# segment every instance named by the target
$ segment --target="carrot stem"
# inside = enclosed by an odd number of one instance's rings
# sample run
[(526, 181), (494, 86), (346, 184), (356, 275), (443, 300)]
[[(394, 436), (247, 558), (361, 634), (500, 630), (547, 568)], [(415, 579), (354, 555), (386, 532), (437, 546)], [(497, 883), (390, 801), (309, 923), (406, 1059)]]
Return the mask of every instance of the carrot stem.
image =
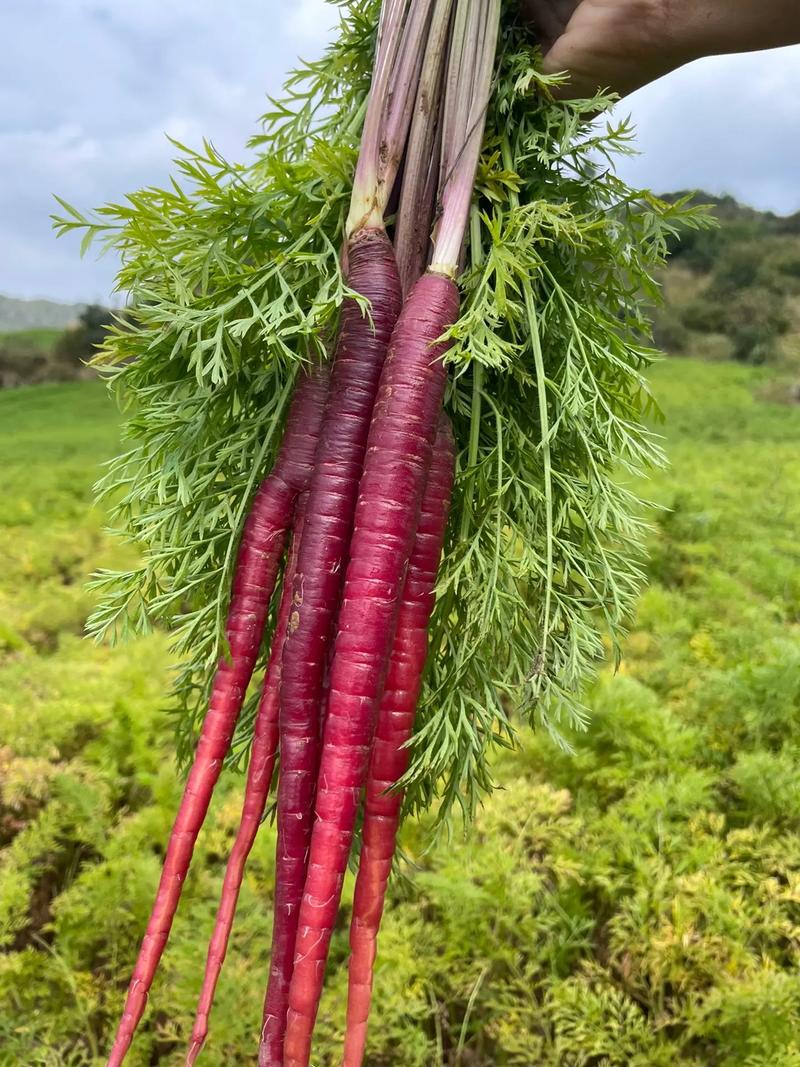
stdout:
[(365, 120), (346, 230), (348, 238), (360, 229), (381, 227), (402, 158), (424, 55), (424, 44), (433, 0), (386, 0), (382, 11), (376, 60)]
[(440, 198), (440, 214), (434, 240), (432, 270), (454, 278), (457, 274), (473, 193), (476, 172), (481, 149), (499, 29), (501, 0), (457, 0), (456, 19), (450, 52), (443, 126), (442, 179)]
[(447, 48), (453, 0), (436, 0), (432, 16), (405, 157), (402, 186), (394, 238), (398, 267), (405, 297), (427, 266), (439, 174), (437, 149), (440, 129), (441, 90), (446, 68)]

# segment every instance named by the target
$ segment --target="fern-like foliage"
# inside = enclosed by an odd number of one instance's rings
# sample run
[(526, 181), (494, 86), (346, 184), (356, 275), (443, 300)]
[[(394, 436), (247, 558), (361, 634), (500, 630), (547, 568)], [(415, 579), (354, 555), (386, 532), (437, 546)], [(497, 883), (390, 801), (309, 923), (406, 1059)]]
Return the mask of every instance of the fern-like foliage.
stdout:
[[(628, 123), (590, 119), (611, 105), (611, 98), (555, 103), (525, 33), (508, 7), (504, 25), (462, 285), (463, 314), (454, 328), (448, 401), (460, 449), (457, 484), (432, 636), (432, 649), (407, 788), (409, 809), (427, 808), (435, 799), (442, 818), (457, 804), (469, 815), (491, 782), (487, 756), (493, 743), (513, 743), (517, 717), (558, 729), (585, 723), (581, 689), (609, 644), (617, 655), (627, 613), (639, 587), (643, 506), (625, 482), (661, 460), (661, 451), (642, 420), (654, 407), (644, 375), (652, 359), (645, 308), (657, 294), (653, 273), (665, 256), (667, 239), (681, 223), (701, 225), (702, 215), (628, 187), (613, 174), (613, 155), (632, 151)], [(118, 534), (140, 547), (141, 563), (131, 571), (96, 575), (102, 601), (90, 624), (95, 637), (117, 639), (158, 626), (169, 628), (181, 666), (175, 689), (179, 741), (187, 753), (205, 706), (210, 677), (224, 645), (223, 627), (239, 532), (255, 487), (271, 464), (297, 368), (327, 354), (345, 294), (339, 254), (374, 46), (377, 0), (344, 0), (339, 37), (322, 59), (290, 75), (284, 98), (270, 106), (249, 165), (229, 165), (209, 143), (197, 152), (179, 144), (178, 175), (168, 189), (146, 188), (87, 217), (69, 206), (55, 222), (61, 233), (83, 228), (85, 245), (97, 239), (121, 256), (118, 288), (129, 297), (134, 317), (113, 331), (98, 359), (126, 410), (125, 451), (112, 462), (97, 489), (111, 501)], [(245, 715), (234, 750), (241, 753), (252, 725)]]

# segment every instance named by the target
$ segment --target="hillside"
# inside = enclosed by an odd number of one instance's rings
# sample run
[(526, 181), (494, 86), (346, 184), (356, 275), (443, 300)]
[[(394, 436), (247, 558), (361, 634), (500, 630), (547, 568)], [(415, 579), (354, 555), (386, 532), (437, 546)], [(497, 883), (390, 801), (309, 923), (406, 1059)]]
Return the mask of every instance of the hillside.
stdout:
[(731, 359), (749, 364), (770, 363), (782, 369), (789, 378), (800, 373), (800, 213), (783, 217), (739, 204), (731, 197), (714, 197), (698, 192), (693, 200), (710, 205), (718, 225), (711, 229), (689, 232), (673, 244), (671, 260), (663, 275), (666, 306), (655, 313), (656, 342), (668, 352), (718, 360)]
[(26, 300), (13, 298), (0, 294), (0, 333), (7, 333), (25, 330), (40, 329), (63, 329), (75, 323), (86, 306), (85, 304), (69, 304), (41, 299)]
[(70, 380), (94, 375), (87, 365), (106, 335), (112, 316), (111, 310), (95, 305), (87, 305), (80, 310), (75, 320), (63, 329), (39, 327), (0, 333), (0, 389)]

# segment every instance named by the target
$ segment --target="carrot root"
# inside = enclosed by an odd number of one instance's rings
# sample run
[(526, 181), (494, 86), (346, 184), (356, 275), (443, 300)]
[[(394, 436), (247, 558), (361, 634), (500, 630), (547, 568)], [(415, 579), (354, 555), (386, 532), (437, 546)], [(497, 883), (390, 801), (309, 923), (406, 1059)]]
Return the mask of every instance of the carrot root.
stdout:
[(263, 816), (272, 780), (278, 742), (278, 714), (283, 644), (291, 606), (292, 586), (303, 528), (307, 493), (303, 493), (296, 504), (292, 543), (284, 575), (282, 591), (275, 624), (274, 636), (257, 713), (240, 823), (226, 869), (215, 925), (208, 951), (205, 973), (185, 1067), (193, 1067), (207, 1037), (209, 1017), (217, 984), (226, 954), (246, 864)]
[(236, 564), (226, 630), (230, 656), (220, 659), (212, 686), (211, 697), (185, 790), (170, 837), (157, 894), (130, 983), (123, 1012), (108, 1060), (108, 1067), (118, 1067), (123, 1062), (146, 1006), (149, 990), (169, 935), (194, 848), (226, 756), (255, 662), (297, 494), (306, 487), (310, 478), (327, 385), (325, 373), (304, 375), (298, 385), (275, 466), (258, 490), (244, 528)]
[(417, 282), (401, 313), (389, 348), (371, 425), (364, 472), (361, 481), (331, 671), (329, 699), (306, 881), (298, 918), (283, 1067), (307, 1067), (332, 931), (338, 908), (377, 715), (393, 641), (399, 602), (416, 531), (447, 379), (442, 359), (447, 346), (439, 340), (458, 315), (458, 292), (454, 283), (442, 275), (427, 274)]
[(400, 308), (400, 284), (392, 248), (384, 230), (361, 230), (348, 247), (349, 286), (371, 302), (369, 317), (353, 299), (343, 306), (340, 334), (332, 367), (331, 386), (309, 491), (304, 533), (294, 580), (293, 601), (284, 649), (280, 699), (281, 770), (278, 791), (276, 877), (272, 953), (265, 1001), (259, 1059), (260, 1067), (281, 1067), (286, 1017), (297, 927), (312, 828), (319, 755), (321, 700), (331, 638), (339, 600), (373, 406), (389, 342)]
[(394, 788), (408, 769), (410, 754), (408, 743), (412, 734), (427, 653), (428, 626), (435, 601), (436, 578), (443, 544), (454, 474), (455, 448), (450, 421), (443, 415), (436, 440), (431, 468), (423, 499), (417, 533), (409, 564), (397, 621), (396, 633), (377, 722), (365, 793), (361, 851), (351, 919), (347, 1020), (342, 1067), (361, 1067), (366, 1045), (377, 941), (402, 808), (403, 792)]

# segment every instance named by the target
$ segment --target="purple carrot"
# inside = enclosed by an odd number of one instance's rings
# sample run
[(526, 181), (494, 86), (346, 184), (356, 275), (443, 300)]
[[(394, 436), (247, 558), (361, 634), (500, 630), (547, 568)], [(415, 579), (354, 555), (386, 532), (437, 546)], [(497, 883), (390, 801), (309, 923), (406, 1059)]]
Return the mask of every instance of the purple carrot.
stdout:
[(157, 894), (131, 980), (122, 1016), (108, 1061), (108, 1067), (120, 1067), (143, 1013), (152, 981), (168, 938), (194, 848), (228, 749), (257, 657), (264, 626), (297, 496), (307, 488), (311, 474), (327, 389), (327, 372), (302, 375), (291, 407), (282, 443), (273, 470), (257, 491), (242, 533), (225, 630), (231, 655), (220, 659), (214, 678), (210, 700), (185, 790), (170, 837)]
[(451, 278), (428, 274), (418, 281), (400, 315), (386, 361), (371, 426), (365, 466), (358, 492), (358, 503), (331, 670), (329, 698), (306, 883), (299, 912), (285, 1045), (284, 1067), (307, 1067), (333, 925), (337, 914), (361, 792), (364, 784), (375, 722), (389, 660), (404, 578), (414, 539), (442, 403), (446, 374), (442, 358), (447, 346), (439, 340), (458, 315), (458, 291)]
[(293, 582), (302, 534), (308, 493), (302, 493), (296, 504), (291, 546), (285, 570), (280, 601), (276, 617), (273, 640), (257, 712), (240, 823), (226, 869), (217, 916), (208, 951), (205, 973), (186, 1061), (186, 1067), (194, 1064), (204, 1044), (208, 1031), (208, 1021), (218, 980), (224, 961), (236, 910), (245, 867), (263, 816), (272, 780), (278, 741), (279, 699), (283, 645), (292, 601)]
[(348, 1000), (343, 1067), (361, 1067), (366, 1041), (378, 934), (396, 843), (404, 792), (395, 787), (408, 769), (410, 754), (409, 741), (412, 735), (428, 646), (428, 625), (435, 601), (435, 584), (443, 544), (454, 474), (455, 446), (450, 420), (443, 416), (440, 424), (397, 619), (396, 633), (378, 717), (365, 791), (362, 844), (351, 919)]
[(264, 1012), (259, 1064), (280, 1067), (297, 923), (311, 832), (318, 764), (320, 703), (328, 650), (345, 567), (371, 415), (388, 343), (400, 308), (400, 286), (393, 251), (383, 230), (360, 230), (348, 248), (349, 286), (371, 303), (369, 318), (354, 299), (347, 299), (343, 308), (340, 334), (332, 368), (331, 385), (310, 487), (304, 531), (293, 584), (293, 600), (284, 648), (280, 698), (280, 735), (281, 767), (278, 791), (275, 911), (269, 980)]
[(400, 599), (416, 530), (445, 388), (445, 336), (458, 317), (460, 297), (455, 283), (471, 204), (489, 94), (500, 16), (500, 0), (456, 0), (442, 117), (442, 155), (440, 209), (434, 239), (433, 266), (412, 288), (395, 329), (380, 384), (359, 491), (356, 519), (338, 621), (338, 630), (331, 669), (329, 698), (306, 883), (300, 911), (289, 1002), (283, 1067), (307, 1067), (332, 933), (338, 908), (393, 642)]
[(295, 581), (295, 596), (284, 649), (280, 720), (281, 775), (278, 790), (276, 876), (272, 953), (259, 1054), (260, 1067), (281, 1067), (298, 916), (307, 866), (319, 762), (320, 716), (329, 652), (347, 558), (371, 415), (387, 347), (400, 309), (402, 294), (394, 253), (383, 228), (387, 202), (396, 177), (408, 131), (422, 63), (423, 45), (433, 0), (383, 0), (377, 50), (346, 230), (348, 239), (344, 257), (348, 283), (370, 305), (367, 312), (352, 298), (344, 304), (330, 393), (311, 486), (305, 530)]

